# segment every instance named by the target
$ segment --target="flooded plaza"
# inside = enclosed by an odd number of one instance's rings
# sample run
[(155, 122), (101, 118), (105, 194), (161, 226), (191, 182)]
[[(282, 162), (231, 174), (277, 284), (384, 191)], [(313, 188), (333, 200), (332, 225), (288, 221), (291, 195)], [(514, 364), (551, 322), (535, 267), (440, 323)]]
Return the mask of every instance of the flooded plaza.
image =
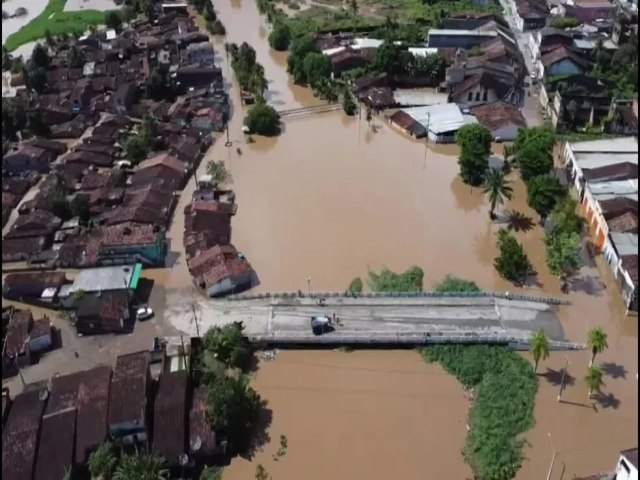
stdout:
[[(312, 291), (344, 290), (352, 279), (385, 266), (398, 272), (416, 264), (425, 271), (425, 289), (449, 274), (475, 281), (483, 290), (520, 291), (498, 277), (494, 269), (495, 233), (507, 221), (491, 223), (482, 190), (465, 187), (458, 177), (456, 146), (436, 146), (410, 140), (388, 127), (383, 117), (376, 118), (373, 129), (365, 121), (330, 113), (284, 121), (283, 135), (270, 139), (257, 137), (249, 145), (240, 130), (244, 115), (236, 86), (229, 84), (233, 113), (229, 129), (232, 147), (226, 148), (223, 134), (204, 158), (198, 173), (203, 174), (208, 160), (224, 160), (231, 173), (239, 207), (232, 223), (232, 243), (250, 259), (259, 279), (255, 292), (306, 290), (308, 277)], [(278, 480), (341, 478), (464, 479), (472, 474), (461, 456), (468, 404), (457, 381), (435, 366), (426, 366), (415, 352), (340, 352), (282, 351), (273, 362), (262, 363), (253, 383), (272, 411), (271, 440), (251, 461), (236, 459), (224, 474), (226, 480), (251, 478), (260, 463)], [(538, 273), (537, 282), (521, 290), (534, 295), (562, 296), (573, 302), (559, 312), (568, 339), (585, 343), (588, 329), (601, 325), (608, 334), (609, 347), (599, 358), (606, 375), (602, 399), (589, 401), (583, 380), (590, 353), (581, 351), (567, 355), (570, 364), (562, 404), (556, 401), (565, 355), (556, 352), (540, 365), (540, 387), (535, 410), (536, 426), (526, 434), (525, 462), (517, 478), (525, 480), (545, 478), (553, 452), (557, 451), (552, 480), (607, 471), (614, 467), (619, 451), (637, 445), (637, 317), (626, 317), (618, 289), (605, 264), (584, 254), (584, 265), (567, 295), (561, 294), (559, 282), (546, 269), (542, 230), (535, 213), (527, 206), (525, 185), (513, 174), (514, 198), (503, 209)], [(224, 59), (224, 42), (250, 42), (269, 80), (268, 102), (280, 110), (320, 104), (307, 89), (292, 85), (286, 71), (286, 55), (268, 50), (268, 27), (252, 0), (216, 2), (216, 9), (229, 34), (216, 44), (227, 81), (233, 78)], [(181, 213), (194, 188), (193, 181), (183, 192), (170, 233), (173, 255), (170, 269), (148, 273), (165, 289), (190, 289), (192, 284), (180, 246), (185, 221)], [(289, 439), (289, 453), (277, 463), (271, 461), (281, 433)]]

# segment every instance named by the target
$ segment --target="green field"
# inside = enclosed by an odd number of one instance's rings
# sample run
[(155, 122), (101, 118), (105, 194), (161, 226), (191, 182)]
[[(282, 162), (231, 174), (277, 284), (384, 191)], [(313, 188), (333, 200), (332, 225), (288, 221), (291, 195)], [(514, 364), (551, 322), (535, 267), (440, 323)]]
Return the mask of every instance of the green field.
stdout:
[(84, 33), (89, 26), (104, 24), (105, 12), (94, 10), (85, 10), (81, 11), (63, 12), (67, 0), (50, 0), (43, 12), (19, 30), (8, 37), (4, 45), (8, 51), (12, 51), (22, 45), (45, 37), (47, 30), (53, 37), (63, 34)]

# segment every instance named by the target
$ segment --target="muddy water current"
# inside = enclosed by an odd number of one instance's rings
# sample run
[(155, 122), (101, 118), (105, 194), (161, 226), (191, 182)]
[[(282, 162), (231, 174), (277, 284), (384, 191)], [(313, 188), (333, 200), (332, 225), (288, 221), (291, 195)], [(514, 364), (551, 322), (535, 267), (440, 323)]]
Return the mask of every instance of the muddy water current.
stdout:
[[(233, 220), (232, 242), (249, 258), (260, 280), (254, 291), (305, 290), (309, 284), (314, 291), (344, 290), (352, 279), (384, 266), (399, 271), (416, 264), (424, 269), (426, 289), (449, 273), (477, 282), (484, 290), (519, 291), (499, 278), (492, 267), (495, 254), (495, 233), (500, 226), (511, 225), (538, 272), (536, 280), (522, 290), (528, 294), (560, 296), (559, 283), (546, 269), (542, 233), (535, 214), (527, 205), (524, 185), (513, 175), (514, 198), (499, 210), (500, 221), (491, 223), (482, 190), (468, 188), (457, 177), (456, 147), (428, 145), (405, 138), (379, 117), (369, 126), (364, 120), (350, 119), (338, 112), (285, 120), (283, 135), (273, 139), (257, 138), (248, 144), (241, 131), (244, 110), (224, 57), (223, 40), (215, 43), (229, 83), (233, 112), (229, 133), (232, 148), (225, 148), (225, 134), (210, 149), (199, 170), (203, 174), (207, 160), (225, 160), (232, 175), (239, 208)], [(363, 352), (349, 355), (330, 352), (285, 352), (259, 370), (254, 383), (273, 409), (272, 440), (251, 462), (237, 460), (228, 469), (225, 480), (250, 478), (260, 462), (279, 480), (336, 478), (464, 479), (470, 475), (460, 453), (464, 436), (465, 400), (454, 379), (443, 375), (437, 367), (425, 366), (414, 352)], [(611, 470), (621, 449), (637, 446), (637, 318), (626, 317), (614, 279), (600, 259), (592, 260), (585, 252), (583, 269), (571, 282), (570, 305), (559, 310), (566, 337), (585, 343), (587, 329), (602, 325), (609, 335), (609, 347), (599, 358), (606, 373), (603, 395), (590, 401), (583, 381), (589, 353), (554, 354), (540, 366), (540, 391), (536, 406), (536, 426), (525, 435), (530, 445), (518, 479), (545, 479), (553, 451), (557, 451), (552, 480)], [(267, 43), (268, 27), (252, 0), (216, 1), (216, 11), (229, 32), (224, 42), (250, 42), (269, 79), (268, 101), (279, 111), (320, 104), (308, 90), (292, 85), (286, 73), (286, 55), (270, 51)], [(180, 240), (184, 226), (182, 211), (193, 191), (193, 181), (182, 194), (171, 232), (170, 268), (152, 274), (167, 289), (191, 287)], [(289, 453), (281, 462), (271, 462), (281, 432), (289, 437)], [(558, 385), (567, 358), (570, 364), (562, 403), (557, 403)]]

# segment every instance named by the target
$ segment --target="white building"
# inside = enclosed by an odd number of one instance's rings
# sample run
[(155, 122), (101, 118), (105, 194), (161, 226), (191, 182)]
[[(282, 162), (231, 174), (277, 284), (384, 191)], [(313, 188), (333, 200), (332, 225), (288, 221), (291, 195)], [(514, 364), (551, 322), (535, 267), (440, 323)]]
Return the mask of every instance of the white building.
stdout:
[(616, 469), (616, 475), (615, 480), (638, 480), (638, 448), (626, 450), (621, 452)]
[(459, 129), (468, 124), (478, 123), (476, 119), (473, 115), (464, 114), (456, 104), (449, 103), (447, 104), (442, 104), (404, 109), (403, 111), (419, 123), (426, 129), (429, 140), (436, 143), (454, 143), (456, 134)]

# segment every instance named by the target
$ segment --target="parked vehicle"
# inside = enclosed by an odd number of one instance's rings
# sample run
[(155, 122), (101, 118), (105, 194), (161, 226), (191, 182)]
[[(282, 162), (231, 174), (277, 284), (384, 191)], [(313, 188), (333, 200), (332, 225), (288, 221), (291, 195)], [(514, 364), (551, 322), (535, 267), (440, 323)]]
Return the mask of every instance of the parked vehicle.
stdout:
[(333, 331), (333, 328), (331, 324), (331, 319), (327, 316), (313, 316), (310, 323), (311, 325), (312, 331), (314, 335), (319, 335)]
[(154, 313), (150, 306), (142, 306), (137, 308), (136, 313), (136, 318), (139, 322), (140, 321), (146, 320), (152, 317), (153, 317)]

